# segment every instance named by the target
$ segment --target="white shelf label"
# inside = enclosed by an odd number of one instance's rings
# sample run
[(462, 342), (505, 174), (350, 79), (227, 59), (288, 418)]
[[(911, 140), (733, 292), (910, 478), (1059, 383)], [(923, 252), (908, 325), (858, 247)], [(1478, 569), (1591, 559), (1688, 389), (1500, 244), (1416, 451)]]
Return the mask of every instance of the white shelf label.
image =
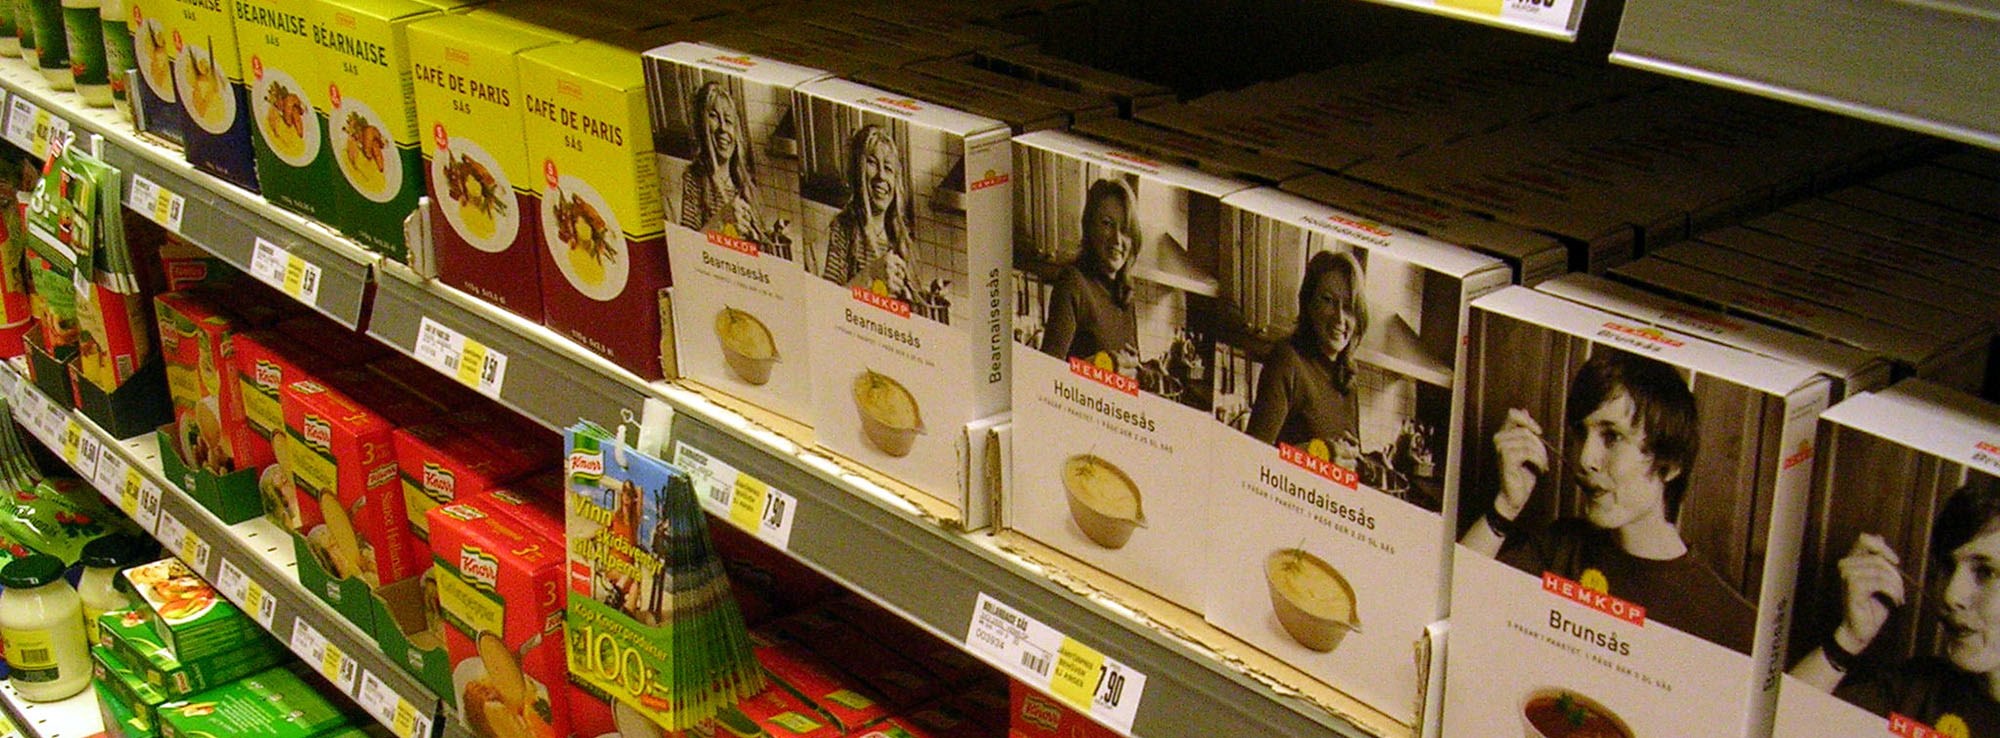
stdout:
[(688, 471), (704, 510), (726, 520), (781, 550), (787, 550), (798, 502), (794, 496), (771, 486), (723, 461), (684, 442), (676, 442), (674, 464)]
[(1043, 688), (1076, 709), (1120, 731), (1129, 733), (1144, 690), (1147, 676), (981, 592), (977, 598), (965, 642), (969, 650), (989, 656), (1005, 670), (1022, 681)]
[[(190, 534), (185, 526), (173, 513), (162, 510), (157, 513), (157, 525), (155, 529), (155, 535), (171, 553), (177, 553), (184, 539)], [(206, 569), (195, 569), (198, 575), (206, 576)]]
[(421, 321), (415, 345), (412, 352), (417, 360), (490, 397), (499, 398), (505, 379), (508, 356), (425, 316)]
[(61, 434), (71, 417), (69, 408), (51, 401), (44, 401), (43, 437), (59, 443)]
[(215, 584), (217, 590), (237, 603), (267, 630), (271, 628), (274, 620), (276, 600), (260, 585), (229, 560), (225, 559), (220, 564)]
[(261, 280), (280, 290), (289, 296), (309, 306), (316, 306), (322, 271), (320, 267), (261, 237), (256, 237), (249, 272)]
[(15, 96), (9, 102), (4, 131), (0, 131), (0, 136), (38, 158), (47, 158), (51, 141), (68, 142), (71, 134), (69, 121), (53, 114), (21, 96)]
[(96, 487), (108, 494), (115, 494), (130, 465), (114, 450), (116, 444), (100, 443), (95, 475), (91, 478)]
[(220, 563), (214, 583), (215, 589), (229, 599), (240, 604), (244, 602), (250, 580), (242, 571), (231, 562), (226, 559)]
[(291, 649), (306, 662), (336, 685), (343, 694), (354, 695), (356, 690), (358, 663), (344, 653), (302, 617), (295, 618), (290, 641)]
[(176, 233), (180, 232), (185, 209), (185, 198), (139, 174), (133, 172), (129, 198), (127, 204), (133, 210)]

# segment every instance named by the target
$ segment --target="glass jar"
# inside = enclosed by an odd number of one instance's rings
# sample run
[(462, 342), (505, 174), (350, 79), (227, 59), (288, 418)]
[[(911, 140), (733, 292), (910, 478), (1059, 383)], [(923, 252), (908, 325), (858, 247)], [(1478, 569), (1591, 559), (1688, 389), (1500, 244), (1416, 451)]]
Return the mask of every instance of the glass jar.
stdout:
[(52, 555), (34, 554), (15, 560), (0, 569), (0, 587), (0, 636), (5, 642), (5, 655), (12, 669), (8, 680), (23, 699), (39, 702), (59, 701), (81, 692), (89, 681), (92, 670), (82, 622), (82, 604), (77, 592), (63, 577), (65, 565)]
[(79, 562), (83, 568), (77, 586), (88, 643), (99, 643), (98, 618), (105, 612), (128, 609), (139, 605), (139, 599), (128, 583), (117, 574), (123, 570), (146, 562), (156, 549), (151, 540), (128, 535), (107, 535), (87, 543), (82, 549)]

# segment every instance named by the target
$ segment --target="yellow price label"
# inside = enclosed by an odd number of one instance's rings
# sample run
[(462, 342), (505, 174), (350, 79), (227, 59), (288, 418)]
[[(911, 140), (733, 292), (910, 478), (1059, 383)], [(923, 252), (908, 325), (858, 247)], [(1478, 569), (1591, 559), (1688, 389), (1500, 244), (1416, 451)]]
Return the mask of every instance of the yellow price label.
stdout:
[(329, 642), (322, 649), (320, 663), (320, 669), (324, 675), (337, 684), (343, 682), (342, 667), (345, 657), (338, 647)]
[(1050, 679), (1050, 689), (1057, 696), (1081, 711), (1088, 712), (1104, 667), (1105, 657), (1099, 652), (1073, 639), (1065, 637), (1058, 650)]
[(61, 433), (62, 457), (73, 466), (78, 463), (82, 431), (80, 424), (72, 418), (65, 423)]
[(417, 713), (409, 701), (398, 697), (396, 707), (391, 722), (391, 728), (395, 735), (407, 738), (413, 738), (415, 734)]
[(46, 154), (53, 130), (51, 122), (52, 116), (47, 110), (37, 108), (33, 121), (32, 136), (33, 151)]
[(306, 271), (306, 264), (304, 260), (295, 255), (288, 254), (284, 268), (282, 289), (287, 295), (298, 297), (303, 294)]
[(736, 479), (730, 510), (730, 520), (741, 528), (753, 532), (757, 530), (765, 507), (768, 495), (768, 486), (759, 480), (746, 474), (739, 473)]
[(119, 487), (119, 508), (129, 515), (136, 515), (139, 507), (140, 490), (143, 479), (137, 469), (128, 466), (123, 480)]
[(487, 359), (487, 348), (482, 344), (469, 338), (465, 338), (456, 370), (457, 379), (463, 384), (475, 388), (480, 385)]

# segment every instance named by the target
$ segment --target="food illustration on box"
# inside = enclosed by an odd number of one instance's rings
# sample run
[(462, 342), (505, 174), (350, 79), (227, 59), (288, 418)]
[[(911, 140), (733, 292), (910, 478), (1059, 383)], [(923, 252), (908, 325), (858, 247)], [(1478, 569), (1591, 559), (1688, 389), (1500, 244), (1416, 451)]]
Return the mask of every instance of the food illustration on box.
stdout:
[(1523, 701), (1521, 717), (1525, 738), (1636, 738), (1636, 734), (1617, 715), (1588, 697), (1570, 690), (1554, 688), (1532, 690)]
[(726, 364), (737, 377), (752, 385), (764, 385), (769, 381), (772, 367), (780, 359), (776, 344), (768, 327), (751, 313), (726, 306), (716, 316), (715, 329)]
[(893, 378), (870, 369), (861, 373), (854, 379), (853, 394), (864, 435), (872, 445), (883, 453), (896, 457), (907, 457), (917, 437), (925, 431), (916, 399), (904, 385)]
[[(460, 713), (464, 715), (473, 734), (482, 738), (556, 738), (549, 698), (543, 691), (547, 688), (527, 678), (515, 652), (507, 647), (498, 635), (482, 632), (477, 639), (477, 657), (462, 661), (454, 671), (453, 677)], [(540, 644), (538, 637), (523, 646), (523, 651)]]
[(1352, 587), (1335, 567), (1303, 549), (1292, 548), (1273, 552), (1267, 560), (1266, 575), (1273, 609), (1286, 632), (1303, 646), (1318, 652), (1333, 651), (1347, 632), (1358, 629), (1360, 624), (1357, 597)]
[(340, 121), (332, 130), (331, 140), (341, 172), (360, 194), (373, 202), (387, 202), (393, 200), (402, 181), (401, 160), (388, 136), (386, 126), (375, 111), (366, 104), (350, 96), (340, 101), (329, 119)]
[(306, 532), (305, 537), (308, 550), (327, 572), (336, 579), (359, 577), (371, 587), (379, 585), (379, 576), (375, 568), (375, 557), (372, 552), (373, 546), (358, 535), (351, 517), (334, 492), (328, 491), (317, 495), (317, 506), (321, 522)]
[(484, 252), (501, 252), (511, 243), (519, 227), (516, 198), (504, 172), (487, 152), (469, 139), (452, 136), (433, 159), (432, 180), (446, 182), (443, 210), (449, 223), (470, 244)]
[(231, 129), (236, 113), (236, 100), (229, 88), (229, 82), (218, 67), (209, 48), (194, 44), (186, 44), (174, 59), (175, 65), (173, 77), (175, 88), (187, 111), (188, 117), (209, 133), (221, 135)]
[[(545, 240), (559, 269), (576, 291), (595, 300), (604, 301), (617, 297), (624, 290), (630, 268), (625, 238), (608, 203), (590, 184), (573, 176), (564, 175), (559, 178), (559, 185), (544, 192), (542, 200), (542, 225)], [(553, 172), (553, 162), (544, 163)]]
[(293, 166), (305, 166), (317, 157), (320, 145), (320, 124), (300, 85), (288, 75), (278, 69), (265, 67), (256, 82), (251, 97), (256, 123), (268, 146), (282, 161)]
[(1063, 463), (1061, 479), (1068, 498), (1072, 519), (1090, 540), (1108, 549), (1124, 547), (1134, 530), (1145, 525), (1140, 493), (1135, 483), (1121, 470), (1108, 461), (1091, 454), (1072, 456)]
[(166, 559), (161, 561), (131, 569), (127, 577), (152, 610), (170, 625), (197, 619), (208, 611), (220, 597), (212, 587), (177, 559)]
[(168, 103), (178, 100), (173, 75), (174, 48), (172, 36), (158, 18), (141, 19), (135, 6), (133, 22), (136, 26), (135, 33), (137, 40), (134, 51), (138, 57), (138, 67), (147, 85), (156, 96)]

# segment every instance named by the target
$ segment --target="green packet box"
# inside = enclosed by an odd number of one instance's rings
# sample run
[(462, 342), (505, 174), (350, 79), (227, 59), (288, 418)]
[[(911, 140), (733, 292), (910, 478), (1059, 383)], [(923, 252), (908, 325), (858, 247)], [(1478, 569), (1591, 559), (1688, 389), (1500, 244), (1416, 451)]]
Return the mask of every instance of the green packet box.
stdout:
[(121, 702), (104, 683), (94, 682), (92, 687), (97, 699), (101, 721), (104, 727), (104, 735), (110, 738), (156, 738), (158, 734), (157, 729), (140, 725), (134, 713)]
[(156, 634), (175, 659), (184, 663), (200, 661), (234, 651), (265, 633), (258, 624), (177, 559), (169, 558), (129, 569), (121, 573), (141, 599)]
[(314, 738), (350, 725), (350, 716), (296, 670), (305, 670), (304, 664), (294, 663), (285, 667), (274, 668), (200, 693), (187, 700), (166, 703), (159, 708), (163, 738)]
[(157, 709), (168, 699), (165, 694), (147, 683), (110, 649), (99, 646), (91, 648), (93, 666), (93, 679), (115, 699), (119, 706), (132, 716), (134, 726), (149, 732), (157, 732)]
[(273, 638), (262, 633), (238, 643), (236, 649), (202, 659), (187, 661), (177, 659), (156, 634), (148, 617), (140, 610), (106, 612), (99, 619), (101, 645), (105, 646), (146, 683), (170, 698), (179, 698), (250, 675), (277, 665), (288, 659), (291, 654)]

